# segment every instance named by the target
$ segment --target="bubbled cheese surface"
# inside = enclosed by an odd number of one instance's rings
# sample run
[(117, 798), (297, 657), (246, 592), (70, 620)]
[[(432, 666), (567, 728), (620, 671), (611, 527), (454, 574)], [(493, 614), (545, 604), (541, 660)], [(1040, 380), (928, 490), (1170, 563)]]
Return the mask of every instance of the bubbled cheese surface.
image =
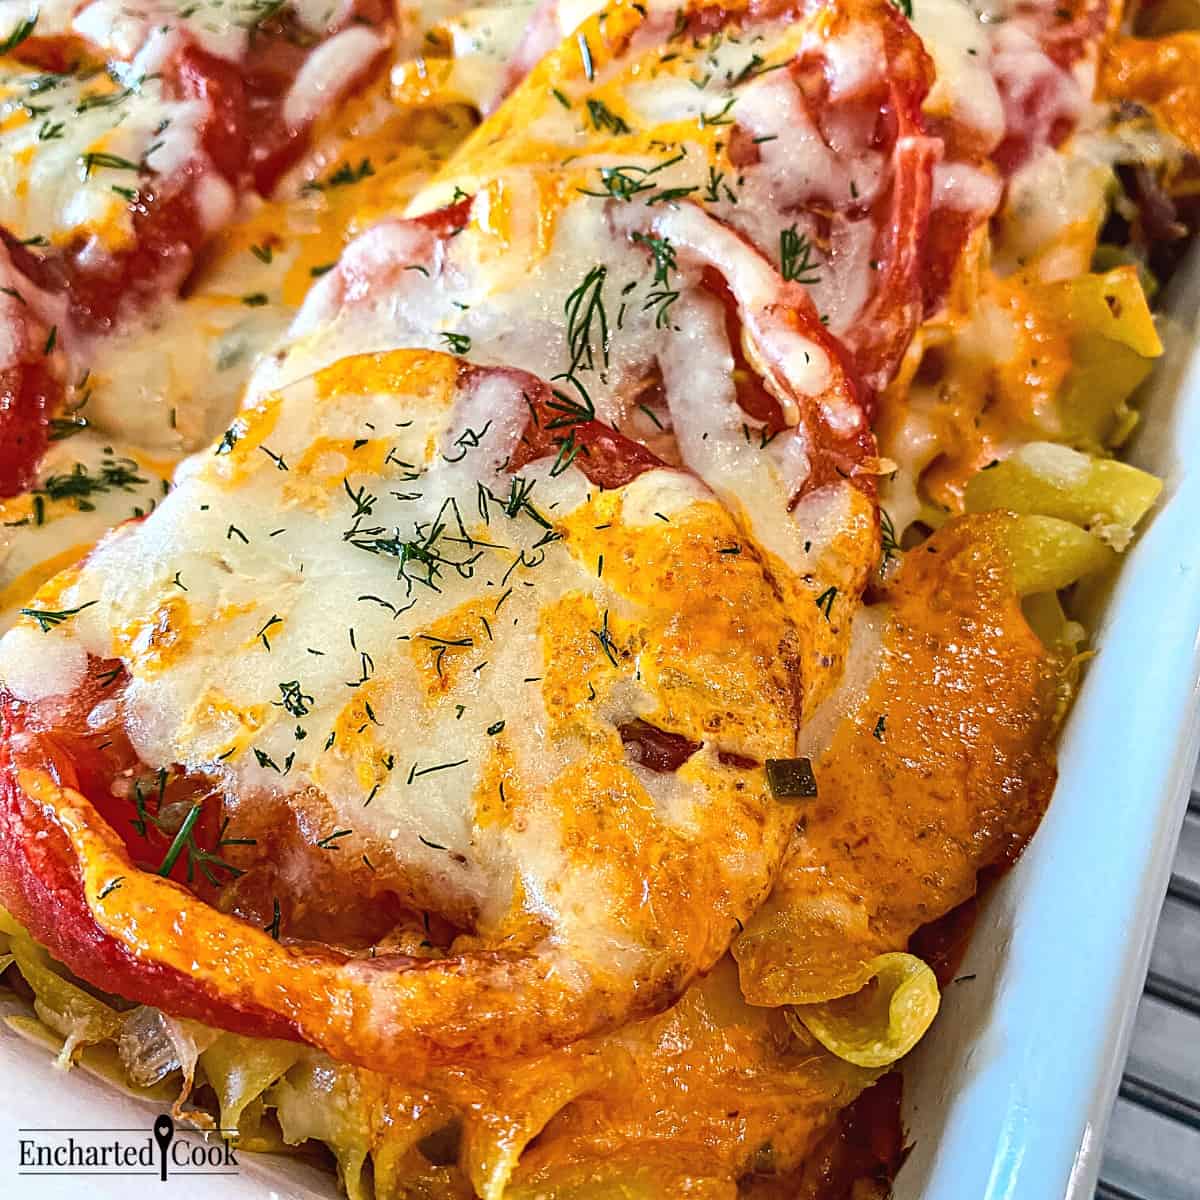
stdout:
[[(131, 206), (139, 190), (153, 187), (152, 179), (173, 176), (202, 156), (197, 132), (206, 110), (201, 100), (168, 100), (157, 72), (160, 46), (156, 43), (146, 54), (110, 75), (92, 69), (70, 74), (51, 74), (0, 58), (0, 223), (18, 239), (44, 245), (97, 237), (105, 245), (119, 249), (129, 244), (133, 236)], [(200, 197), (202, 212), (215, 225), (233, 210), (233, 194), (221, 178), (211, 174)]]
[[(51, 584), (56, 608), (81, 610), (46, 633), (43, 652), (69, 669), (80, 653), (124, 659), (132, 678), (123, 700), (128, 734), (148, 766), (182, 765), (219, 779), (231, 812), (283, 796), (301, 812), (309, 840), (358, 860), (362, 854), (408, 898), (485, 926), (509, 910), (518, 874), (527, 905), (565, 923), (605, 920), (601, 870), (584, 862), (560, 896), (560, 881), (577, 852), (581, 785), (690, 841), (711, 826), (713, 796), (734, 797), (746, 770), (719, 762), (722, 750), (758, 762), (794, 746), (789, 677), (778, 656), (790, 630), (754, 550), (712, 494), (687, 472), (652, 469), (623, 489), (600, 493), (574, 466), (556, 473), (549, 458), (513, 475), (501, 470), (528, 418), (521, 373), (467, 367), (446, 354), (417, 351), (353, 358), (269, 395), (242, 416), (217, 452), (193, 460), (151, 519), (110, 534), (76, 575)], [(617, 728), (641, 717), (703, 746), (675, 775), (648, 772), (626, 756)], [(721, 869), (735, 879), (742, 869), (736, 848)], [(29, 618), (10, 636), (28, 639)]]

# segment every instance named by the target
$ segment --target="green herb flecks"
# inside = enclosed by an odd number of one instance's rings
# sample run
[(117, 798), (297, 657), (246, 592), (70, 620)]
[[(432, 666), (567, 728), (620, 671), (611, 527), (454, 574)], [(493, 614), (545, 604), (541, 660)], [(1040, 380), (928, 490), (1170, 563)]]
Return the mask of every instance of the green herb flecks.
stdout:
[(148, 484), (148, 479), (139, 474), (138, 464), (131, 459), (106, 456), (93, 474), (84, 463), (76, 463), (70, 472), (48, 476), (33, 492), (54, 501), (72, 501), (78, 511), (95, 511), (93, 497), (114, 491), (133, 492), (138, 486)]
[(58, 610), (48, 610), (29, 608), (23, 608), (19, 610), (21, 616), (29, 617), (37, 622), (41, 632), (46, 633), (98, 602), (93, 600), (72, 609)]
[(798, 231), (794, 225), (780, 233), (780, 272), (784, 280), (797, 282), (809, 286), (820, 283), (820, 276), (817, 272), (818, 264), (814, 256), (815, 252), (808, 235)]
[(4, 41), (0, 43), (0, 55), (6, 55), (11, 53), (34, 34), (39, 14), (35, 13), (19, 23)]
[(296, 717), (307, 716), (311, 712), (315, 697), (304, 692), (298, 679), (284, 682), (278, 685), (281, 695), (281, 700), (271, 702), (274, 706), (284, 708), (287, 712)]
[(632, 132), (631, 128), (623, 118), (613, 112), (603, 101), (596, 99), (588, 99), (585, 104), (594, 129), (599, 132), (604, 131), (614, 135), (628, 134)]

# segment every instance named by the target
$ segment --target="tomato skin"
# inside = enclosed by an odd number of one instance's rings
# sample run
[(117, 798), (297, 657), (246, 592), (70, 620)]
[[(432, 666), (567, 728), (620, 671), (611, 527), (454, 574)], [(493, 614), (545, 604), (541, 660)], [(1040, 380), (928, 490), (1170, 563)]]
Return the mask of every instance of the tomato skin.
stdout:
[[(846, 347), (825, 328), (804, 288), (789, 282), (781, 287), (779, 308), (788, 311), (793, 327), (824, 350), (836, 367), (837, 385), (847, 403), (862, 410), (864, 418), (852, 432), (836, 432), (808, 398), (802, 403), (800, 420), (811, 448), (809, 472), (800, 491), (791, 499), (792, 507), (807, 494), (844, 480), (873, 500), (876, 490), (874, 477), (859, 470), (864, 461), (875, 458), (877, 448), (870, 427), (874, 396), (857, 378), (855, 365)], [(702, 286), (720, 300), (724, 309), (726, 332), (734, 363), (735, 384), (739, 406), (755, 420), (763, 423), (763, 434), (768, 440), (787, 429), (780, 403), (747, 360), (743, 347), (742, 322), (735, 298), (723, 276), (710, 265), (703, 270)]]
[(29, 251), (0, 229), (0, 323), (7, 355), (0, 362), (0, 498), (13, 497), (34, 484), (38, 467), (49, 441), (50, 421), (61, 409), (64, 399), (62, 355), (58, 347), (59, 331), (52, 321), (53, 304), (26, 285), (24, 268), (30, 260)]
[[(253, 131), (245, 162), (249, 178), (258, 194), (269, 196), (285, 172), (298, 161), (309, 145), (308, 128), (292, 128), (282, 119), (285, 98), (311, 51), (305, 47), (309, 36), (290, 14), (284, 13), (256, 26), (238, 77), (244, 85), (246, 109), (246, 129)], [(379, 0), (360, 0), (341, 15), (335, 33), (355, 22), (370, 27), (385, 27), (390, 16)], [(366, 63), (341, 92), (342, 97), (353, 93), (375, 74), (386, 55), (382, 49), (371, 61)]]
[[(874, 128), (860, 149), (883, 154), (890, 162), (891, 180), (865, 212), (852, 194), (831, 209), (823, 196), (798, 207), (819, 219), (870, 220), (875, 234), (870, 251), (870, 286), (867, 300), (850, 327), (838, 334), (851, 353), (857, 377), (874, 393), (882, 389), (894, 375), (925, 309), (921, 277), (930, 220), (933, 168), (943, 149), (940, 140), (928, 132), (921, 107), (933, 80), (933, 64), (915, 33), (893, 4), (871, 0), (843, 0), (829, 5), (803, 0), (762, 0), (750, 3), (745, 12), (714, 6), (691, 11), (685, 23), (688, 37), (705, 37), (741, 20), (812, 19), (819, 9), (835, 39), (843, 28), (871, 28), (882, 48), (876, 81), (846, 100), (832, 95), (820, 39), (803, 49), (787, 70), (816, 129), (821, 130), (824, 115), (843, 105), (874, 116)], [(730, 132), (729, 160), (741, 170), (753, 169), (759, 158), (758, 148), (746, 131), (736, 124)], [(868, 269), (863, 261), (844, 269)]]
[(148, 309), (181, 286), (191, 270), (200, 249), (212, 231), (206, 225), (197, 200), (205, 177), (214, 167), (230, 186), (237, 184), (248, 154), (245, 92), (236, 67), (190, 45), (182, 50), (166, 77), (167, 90), (177, 98), (199, 100), (208, 109), (199, 131), (203, 156), (184, 165), (177, 174), (166, 179), (132, 207), (134, 234), (129, 251), (96, 259), (83, 243), (67, 250), (60, 268), (76, 321), (82, 332), (95, 333), (111, 331), (128, 312)]
[(474, 197), (466, 197), (451, 204), (418, 216), (406, 219), (424, 228), (439, 238), (447, 238), (461, 231), (469, 221), (474, 201)]
[(0, 498), (12, 497), (28, 489), (35, 481), (39, 464), (49, 442), (49, 421), (63, 406), (63, 389), (60, 381), (44, 361), (22, 362), (0, 370)]
[[(252, 189), (266, 196), (308, 147), (308, 130), (287, 127), (281, 114), (287, 92), (310, 52), (278, 19), (254, 34), (245, 63), (234, 64), (186, 41), (162, 67), (164, 92), (172, 99), (197, 101), (205, 111), (198, 130), (198, 152), (168, 176), (143, 176), (138, 198), (129, 205), (134, 231), (127, 248), (100, 254), (85, 236), (59, 249), (28, 254), (24, 272), (41, 288), (67, 295), (75, 332), (87, 336), (109, 333), (125, 319), (153, 307), (183, 287), (204, 244), (214, 232), (200, 199), (216, 174), (236, 194)], [(21, 45), (19, 58), (50, 69), (69, 70), (85, 56), (86, 45), (73, 37), (32, 39)], [(376, 70), (382, 55), (364, 66), (347, 90), (357, 87)], [(379, 5), (370, 0), (363, 11), (376, 16)]]
[(200, 128), (200, 143), (214, 166), (229, 183), (236, 184), (245, 166), (250, 138), (249, 132), (246, 88), (238, 68), (195, 46), (187, 46), (181, 52), (168, 79), (171, 91), (176, 98), (200, 100), (206, 105), (207, 114)]
[(134, 955), (98, 925), (89, 907), (67, 835), (51, 814), (20, 787), (14, 744), (22, 737), (21, 761), (40, 760), (63, 786), (89, 785), (104, 764), (102, 757), (89, 764), (71, 738), (59, 743), (37, 728), (36, 713), (0, 690), (0, 903), (56, 958), (83, 979), (107, 991), (221, 1028), (253, 1036), (297, 1039), (294, 1026), (276, 1013), (212, 998), (198, 981), (148, 958)]
[(44, 291), (67, 297), (71, 329), (60, 331), (68, 342), (73, 334), (94, 335), (110, 332), (126, 317), (152, 307), (182, 287), (204, 242), (212, 233), (201, 210), (200, 197), (214, 172), (231, 190), (239, 184), (248, 153), (245, 94), (237, 68), (192, 45), (186, 45), (163, 67), (163, 86), (168, 97), (200, 102), (206, 110), (199, 128), (199, 152), (168, 176), (146, 176), (129, 208), (133, 229), (128, 248), (98, 254), (90, 238), (81, 236), (61, 248), (43, 250), (19, 246), (5, 230), (0, 232), (18, 270)]
[[(921, 107), (934, 79), (933, 63), (916, 34), (894, 4), (845, 0), (837, 7), (851, 26), (873, 27), (883, 44), (879, 76), (873, 88), (851, 101), (855, 105), (878, 110), (869, 148), (890, 157), (891, 179), (868, 211), (876, 233), (871, 255), (872, 286), (867, 300), (851, 326), (839, 334), (852, 355), (859, 378), (876, 393), (884, 387), (896, 372), (916, 328), (924, 317), (922, 274), (930, 223), (933, 169), (942, 154), (942, 142), (928, 130)], [(829, 88), (819, 51), (793, 62), (791, 73), (794, 79), (821, 77), (817, 88), (808, 87), (808, 103), (819, 113), (829, 101)]]
[(612, 489), (624, 486), (647, 470), (666, 467), (665, 463), (643, 445), (618, 431), (595, 420), (574, 421), (572, 413), (563, 411), (578, 402), (563, 392), (560, 398), (550, 386), (532, 376), (526, 376), (523, 382), (524, 394), (532, 415), (507, 466), (514, 474), (532, 461), (562, 454), (564, 463), (570, 461), (584, 473), (590, 481), (602, 488)]

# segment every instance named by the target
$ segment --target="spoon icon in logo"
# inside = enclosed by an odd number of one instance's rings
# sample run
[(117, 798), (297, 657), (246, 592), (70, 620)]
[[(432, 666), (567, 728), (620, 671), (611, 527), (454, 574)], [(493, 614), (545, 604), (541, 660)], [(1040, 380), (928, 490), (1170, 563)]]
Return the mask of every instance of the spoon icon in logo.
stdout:
[(160, 1151), (160, 1179), (165, 1182), (167, 1178), (167, 1152), (175, 1133), (175, 1123), (171, 1116), (163, 1114), (156, 1118), (153, 1129), (153, 1134)]

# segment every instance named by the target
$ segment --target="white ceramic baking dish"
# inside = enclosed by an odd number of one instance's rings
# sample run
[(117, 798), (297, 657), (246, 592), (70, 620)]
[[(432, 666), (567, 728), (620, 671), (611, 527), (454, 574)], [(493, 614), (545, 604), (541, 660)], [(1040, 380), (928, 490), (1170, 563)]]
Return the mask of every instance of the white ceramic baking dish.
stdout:
[(1196, 344), (1200, 306), (1200, 255), (1193, 255), (1190, 270), (1177, 278), (1167, 300), (1162, 332), (1168, 351), (1144, 392), (1142, 425), (1127, 457), (1165, 479), (1164, 493), (1147, 529), (1127, 557), (1095, 636), (1099, 653), (1089, 666), (1060, 745), (1058, 785), (1043, 823), (1018, 863), (985, 904), (959, 977), (974, 976), (947, 987), (939, 1020), (905, 1067), (906, 1126), (914, 1149), (897, 1178), (896, 1200), (1091, 1200), (1101, 1159), (1104, 1131), (1120, 1076), (1196, 759), (1200, 692), (1200, 349)]
[[(1200, 284), (1199, 262), (1172, 292), (1164, 335), (1169, 351), (1146, 393), (1142, 428), (1129, 457), (1167, 481), (1162, 500), (1142, 538), (1129, 554), (1097, 632), (1098, 655), (1091, 664), (1061, 741), (1059, 782), (1048, 813), (1029, 849), (985, 904), (960, 976), (972, 976), (948, 987), (937, 1024), (906, 1066), (906, 1124), (913, 1149), (897, 1179), (896, 1200), (1090, 1200), (1099, 1166), (1105, 1123), (1119, 1077), (1197, 751), (1200, 665), (1200, 472), (1191, 449), (1200, 446), (1200, 354), (1194, 351)], [(19, 1174), (18, 1143), (22, 1129), (70, 1126), (149, 1129), (157, 1110), (117, 1093), (83, 1071), (57, 1072), (44, 1051), (0, 1029), (0, 1173), (10, 1195), (48, 1200), (115, 1200), (144, 1194), (181, 1200), (260, 1200), (267, 1196), (325, 1198), (334, 1196), (333, 1180), (297, 1163), (245, 1155), (236, 1176), (174, 1176), (165, 1192), (157, 1175), (57, 1178)]]

